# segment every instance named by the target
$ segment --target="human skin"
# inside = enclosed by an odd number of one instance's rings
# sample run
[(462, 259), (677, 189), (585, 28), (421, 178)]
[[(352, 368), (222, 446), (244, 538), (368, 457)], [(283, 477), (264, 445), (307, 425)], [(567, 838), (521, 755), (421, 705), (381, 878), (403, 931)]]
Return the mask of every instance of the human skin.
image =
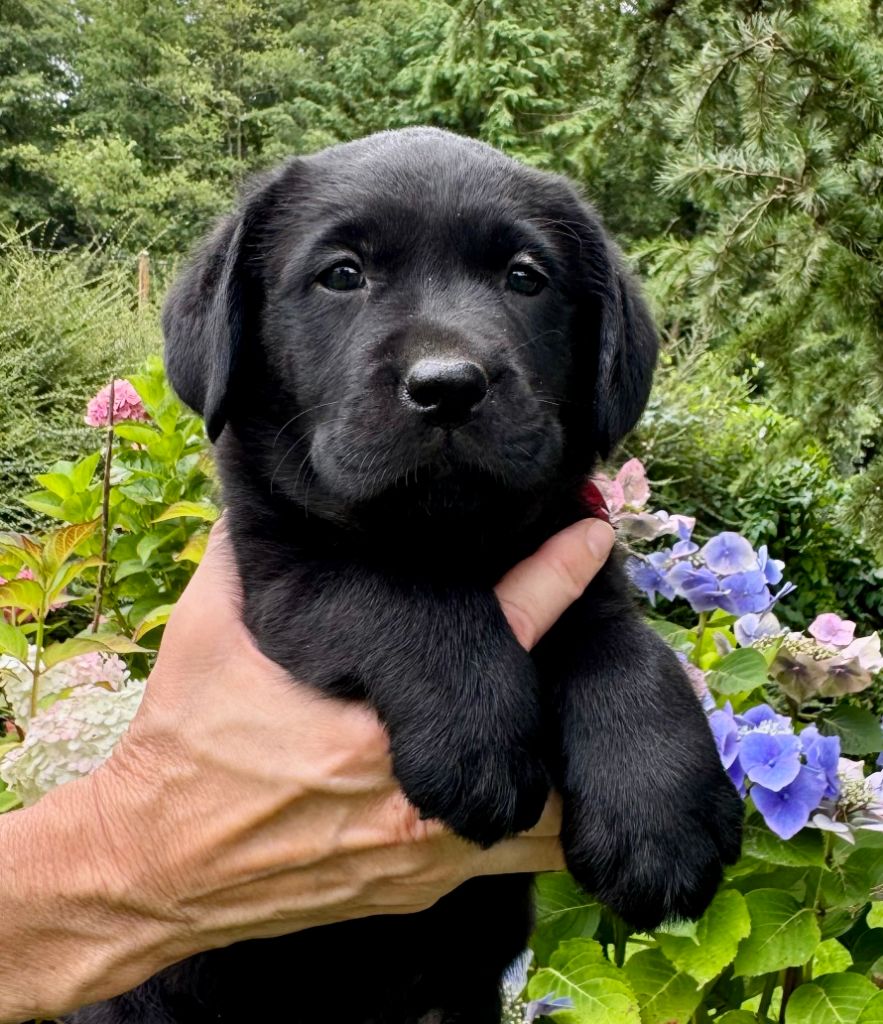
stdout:
[[(484, 851), (456, 837), (436, 821), (424, 821), (403, 796), (392, 774), (386, 733), (369, 707), (330, 699), (291, 678), (259, 652), (240, 620), (238, 582), (223, 524), (214, 529), (208, 551), (171, 617), (140, 709), (111, 758), (92, 775), (54, 790), (33, 806), (0, 818), (0, 876), (4, 905), (0, 963), (0, 1023), (47, 1018), (126, 991), (172, 963), (205, 950), (373, 914), (406, 913), (425, 909), (471, 876), (540, 871), (562, 869), (559, 802), (553, 795), (537, 827)], [(608, 557), (614, 532), (600, 520), (578, 522), (555, 536), (501, 579), (495, 591), (518, 642), (530, 649), (583, 590)]]

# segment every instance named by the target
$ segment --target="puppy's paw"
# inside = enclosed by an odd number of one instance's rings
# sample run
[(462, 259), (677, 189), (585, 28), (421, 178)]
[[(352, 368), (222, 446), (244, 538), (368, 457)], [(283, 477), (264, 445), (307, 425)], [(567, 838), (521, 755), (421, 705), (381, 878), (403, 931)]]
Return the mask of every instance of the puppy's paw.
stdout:
[(439, 721), (433, 731), (413, 728), (398, 731), (391, 740), (394, 772), (408, 798), (420, 811), (423, 818), (438, 818), (460, 836), (487, 847), (507, 836), (530, 828), (539, 820), (549, 792), (549, 780), (539, 752), (539, 730), (518, 730), (518, 722), (503, 722), (494, 730), (479, 722), (477, 716), (449, 716), (447, 721)]
[(735, 862), (739, 855), (744, 811), (742, 801), (714, 755), (693, 756), (680, 763), (648, 762), (639, 776), (636, 767), (621, 769), (617, 783), (608, 775), (569, 791), (565, 798), (563, 845), (569, 870), (584, 888), (617, 912), (628, 924), (640, 930), (649, 930), (668, 919), (697, 919), (708, 906), (722, 878), (723, 866)]
[(549, 792), (549, 779), (538, 752), (524, 749), (520, 744), (507, 743), (504, 738), (488, 739), (486, 743), (462, 742), (462, 737), (438, 735), (432, 737), (413, 734), (393, 743), (394, 772), (408, 798), (420, 811), (423, 817), (440, 819), (460, 836), (487, 847), (507, 836), (530, 828), (539, 820)]

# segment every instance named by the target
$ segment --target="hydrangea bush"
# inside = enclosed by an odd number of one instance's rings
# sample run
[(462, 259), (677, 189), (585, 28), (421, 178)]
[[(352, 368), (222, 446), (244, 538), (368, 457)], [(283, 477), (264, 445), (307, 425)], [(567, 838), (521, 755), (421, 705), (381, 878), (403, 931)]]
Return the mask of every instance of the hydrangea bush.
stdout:
[[(653, 508), (645, 467), (633, 458), (613, 476), (599, 475), (587, 488), (587, 503), (595, 507), (600, 493), (628, 555), (627, 567), (636, 588), (646, 596), (648, 618), (679, 655), (707, 715), (723, 765), (746, 804), (744, 856), (730, 870), (706, 914), (697, 922), (673, 922), (653, 933), (636, 933), (581, 891), (567, 873), (546, 874), (537, 881), (537, 922), (529, 953), (514, 964), (504, 983), (505, 1024), (552, 1018), (562, 1024), (877, 1024), (883, 1021), (883, 777), (877, 760), (883, 747), (883, 729), (877, 717), (883, 661), (878, 633), (856, 637), (855, 624), (822, 608), (804, 632), (782, 627), (776, 613), (793, 591), (783, 563), (733, 530), (698, 540), (695, 519)], [(42, 489), (28, 498), (31, 507), (59, 522), (42, 537), (0, 535), (0, 812), (33, 802), (52, 787), (92, 770), (105, 759), (137, 709), (150, 659), (170, 610), (203, 551), (208, 525), (217, 515), (202, 425), (173, 398), (157, 365), (139, 378), (115, 381), (91, 400), (85, 416), (103, 450), (77, 463), (59, 463), (37, 479)]]

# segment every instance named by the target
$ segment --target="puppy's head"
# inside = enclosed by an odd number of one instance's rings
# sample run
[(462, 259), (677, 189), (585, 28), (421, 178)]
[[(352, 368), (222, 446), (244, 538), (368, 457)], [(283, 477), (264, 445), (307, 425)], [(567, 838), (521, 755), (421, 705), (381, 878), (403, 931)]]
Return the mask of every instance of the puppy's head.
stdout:
[(597, 217), (566, 180), (522, 166), (484, 144), (433, 129), (387, 132), (292, 161), (255, 182), (238, 209), (209, 236), (170, 294), (163, 317), (168, 373), (181, 399), (205, 416), (211, 440), (230, 434), (269, 491), (335, 517), (378, 502), (420, 504), (432, 510), (468, 509), (488, 495), (537, 495), (563, 475), (585, 472), (634, 425), (647, 399), (656, 351), (655, 333), (646, 307)]

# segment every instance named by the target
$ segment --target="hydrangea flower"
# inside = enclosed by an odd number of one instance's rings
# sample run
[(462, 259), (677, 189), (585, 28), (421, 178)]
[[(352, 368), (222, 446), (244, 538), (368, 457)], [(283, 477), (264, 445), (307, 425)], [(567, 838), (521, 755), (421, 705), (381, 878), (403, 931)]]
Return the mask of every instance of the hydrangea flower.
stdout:
[(838, 762), (839, 792), (827, 796), (809, 823), (811, 827), (836, 833), (847, 842), (855, 844), (857, 830), (883, 831), (883, 771), (878, 771), (865, 778), (863, 762), (840, 758)]
[(722, 764), (742, 796), (749, 794), (769, 828), (783, 839), (789, 839), (808, 824), (824, 799), (837, 801), (840, 791), (838, 769), (840, 738), (822, 736), (813, 725), (796, 734), (790, 719), (764, 704), (748, 709), (741, 715), (734, 714), (731, 704), (724, 707), (711, 713), (709, 721)]
[[(139, 394), (130, 382), (124, 379), (115, 379), (114, 384), (113, 411), (113, 422), (128, 420), (138, 420), (143, 421), (149, 418)], [(88, 403), (84, 421), (89, 426), (100, 427), (109, 425), (110, 385), (103, 387)]]
[[(42, 672), (39, 679), (39, 698), (56, 695), (72, 688), (99, 684), (112, 690), (121, 690), (129, 680), (129, 671), (124, 661), (117, 654), (94, 652), (77, 656), (61, 662)], [(28, 665), (9, 655), (0, 655), (0, 681), (17, 723), (23, 727), (27, 726), (30, 714), (30, 704), (32, 681), (31, 669), (37, 649), (32, 645), (29, 649)]]
[(776, 594), (771, 593), (770, 586), (781, 581), (783, 563), (770, 559), (765, 546), (755, 551), (747, 539), (736, 533), (726, 531), (709, 540), (701, 549), (685, 537), (666, 550), (628, 559), (627, 568), (633, 582), (654, 604), (657, 595), (672, 600), (672, 595), (685, 599), (697, 613), (707, 613), (718, 609), (737, 616), (766, 615), (775, 603), (794, 589), (791, 583), (784, 584)]
[(550, 1015), (560, 1010), (573, 1008), (573, 1000), (569, 997), (557, 997), (551, 992), (539, 999), (526, 1002), (523, 997), (528, 978), (528, 970), (533, 958), (532, 950), (527, 950), (513, 961), (504, 973), (502, 981), (502, 990), (504, 1006), (502, 1020), (503, 1024), (532, 1024), (538, 1017)]
[(52, 788), (91, 772), (108, 757), (137, 710), (143, 695), (144, 682), (131, 681), (122, 689), (116, 692), (97, 685), (80, 685), (72, 695), (58, 700), (47, 709), (41, 711), (29, 722), (23, 743), (8, 751), (0, 761), (0, 778), (29, 806)]
[(741, 646), (754, 646), (762, 649), (775, 640), (780, 644), (770, 671), (784, 692), (799, 704), (815, 696), (835, 697), (860, 692), (870, 686), (874, 675), (883, 669), (880, 637), (877, 632), (858, 639), (854, 637), (855, 623), (842, 619), (833, 612), (818, 615), (808, 629), (809, 636), (793, 631), (787, 632), (779, 628), (774, 616), (764, 616), (763, 621), (745, 616), (734, 625)]
[(650, 488), (644, 465), (639, 459), (633, 458), (624, 464), (613, 479), (602, 473), (593, 477), (591, 482), (598, 489), (606, 504), (611, 523), (625, 536), (642, 540), (651, 540), (663, 535), (677, 535), (683, 540), (688, 540), (695, 525), (695, 518), (681, 515), (672, 515), (662, 509), (652, 513), (645, 509), (650, 499)]

